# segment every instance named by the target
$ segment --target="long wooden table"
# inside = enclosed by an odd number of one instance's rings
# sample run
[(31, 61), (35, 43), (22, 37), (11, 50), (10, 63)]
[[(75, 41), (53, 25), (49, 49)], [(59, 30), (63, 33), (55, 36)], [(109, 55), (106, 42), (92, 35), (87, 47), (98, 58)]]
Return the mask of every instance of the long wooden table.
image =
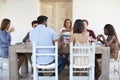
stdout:
[[(26, 54), (30, 53), (31, 55), (32, 51), (32, 46), (30, 45), (13, 45), (9, 47), (9, 80), (18, 80), (18, 67), (17, 63), (18, 65), (17, 59), (17, 55), (20, 53), (25, 53), (23, 54), (28, 53)], [(110, 48), (108, 47), (100, 46), (96, 46), (96, 54), (102, 54), (102, 68), (101, 72), (102, 70), (101, 79), (104, 80), (109, 80), (109, 66), (110, 52)]]

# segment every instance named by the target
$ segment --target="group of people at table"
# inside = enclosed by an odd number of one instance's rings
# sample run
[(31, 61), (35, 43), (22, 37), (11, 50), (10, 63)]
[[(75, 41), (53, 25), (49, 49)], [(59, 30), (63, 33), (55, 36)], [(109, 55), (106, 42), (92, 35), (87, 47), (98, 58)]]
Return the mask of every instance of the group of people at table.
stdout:
[[(65, 19), (64, 24), (62, 30), (61, 28), (59, 34), (60, 32), (59, 40), (56, 32), (52, 29), (47, 27), (47, 21), (48, 17), (46, 16), (40, 15), (42, 16), (38, 16), (37, 20), (34, 20), (32, 23), (33, 30), (32, 30), (29, 32), (28, 33), (23, 40), (23, 42), (31, 42), (31, 43), (35, 42), (40, 45), (43, 46), (54, 45), (55, 42), (58, 42), (59, 55), (58, 60), (58, 73), (59, 73), (64, 70), (65, 65), (69, 66), (69, 43), (72, 42), (74, 43), (72, 44), (76, 46), (83, 45), (87, 45), (92, 42), (98, 43), (96, 42), (99, 41), (106, 46), (109, 46), (110, 48), (110, 58), (116, 60), (118, 56), (119, 44), (119, 40), (118, 40), (116, 32), (113, 26), (114, 25), (108, 24), (107, 23), (104, 27), (104, 33), (107, 37), (107, 39), (106, 40), (103, 34), (101, 34), (96, 37), (93, 31), (88, 29), (88, 24), (89, 24), (87, 20), (83, 19), (76, 19), (76, 22), (75, 20), (74, 24), (72, 28), (72, 23), (70, 19)], [(14, 28), (12, 28), (10, 27), (11, 21), (8, 19), (6, 18), (2, 20), (0, 27), (0, 57), (4, 58), (8, 58), (10, 56), (8, 56), (9, 54), (8, 49), (11, 44), (11, 37), (10, 33), (14, 32)], [(50, 56), (49, 57), (41, 56), (42, 57), (37, 57), (37, 64), (47, 65), (55, 62), (54, 57)], [(97, 60), (97, 56), (96, 55), (95, 62), (95, 79), (98, 80), (98, 76), (99, 77), (101, 72), (99, 68)], [(18, 70), (19, 70), (26, 57), (24, 54), (18, 54)], [(44, 49), (40, 51), (45, 53), (49, 52), (54, 52), (54, 50), (52, 49)], [(80, 65), (78, 60), (76, 59), (75, 63), (77, 63), (77, 65)], [(41, 73), (37, 75), (44, 75)], [(54, 73), (53, 75), (55, 75)]]

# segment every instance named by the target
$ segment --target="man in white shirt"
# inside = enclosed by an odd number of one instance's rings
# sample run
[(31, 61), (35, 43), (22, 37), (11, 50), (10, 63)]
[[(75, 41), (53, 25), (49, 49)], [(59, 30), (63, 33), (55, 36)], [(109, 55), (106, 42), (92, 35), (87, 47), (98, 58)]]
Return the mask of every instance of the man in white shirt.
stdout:
[[(33, 42), (37, 43), (37, 45), (44, 46), (50, 46), (54, 45), (55, 41), (57, 41), (57, 36), (54, 30), (53, 30), (49, 28), (47, 28), (47, 21), (48, 17), (44, 16), (40, 16), (37, 18), (38, 26), (36, 28), (31, 31), (30, 32), (30, 40), (33, 44)], [(53, 56), (40, 56), (42, 57), (37, 57), (37, 64), (46, 65), (50, 64), (55, 62), (55, 57)], [(64, 68), (66, 64), (66, 59), (62, 57), (58, 57), (58, 73), (60, 73)], [(40, 52), (44, 53), (42, 52), (46, 53), (50, 53), (54, 52), (54, 49), (40, 49), (42, 50), (38, 50), (40, 54)]]

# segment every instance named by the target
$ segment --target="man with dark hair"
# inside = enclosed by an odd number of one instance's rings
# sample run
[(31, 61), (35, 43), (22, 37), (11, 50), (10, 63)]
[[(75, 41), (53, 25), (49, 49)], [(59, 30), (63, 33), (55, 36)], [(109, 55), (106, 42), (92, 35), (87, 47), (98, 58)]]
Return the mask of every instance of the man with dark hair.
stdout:
[(33, 28), (34, 28), (38, 26), (38, 23), (35, 19), (34, 22), (33, 20), (31, 24)]
[(89, 33), (89, 35), (94, 43), (95, 42), (97, 41), (97, 39), (93, 30), (87, 29), (88, 28), (88, 24), (89, 24), (87, 20), (85, 19), (81, 20), (83, 21), (85, 27)]
[[(84, 19), (82, 20), (86, 29), (89, 33), (89, 37), (90, 37), (92, 42), (97, 42), (97, 39), (93, 30), (87, 29), (89, 23), (88, 22), (86, 19)], [(98, 54), (95, 56), (95, 80), (99, 80), (98, 79), (101, 73), (97, 59), (97, 57), (102, 56)]]
[[(41, 46), (53, 46), (54, 45), (57, 40), (58, 42), (57, 38), (57, 36), (55, 32), (55, 31), (50, 28), (47, 27), (47, 21), (48, 17), (44, 16), (40, 16), (37, 18), (38, 26), (30, 32), (30, 41), (33, 43), (34, 42)], [(48, 57), (44, 56), (39, 56), (41, 57), (37, 57), (37, 64), (46, 65), (50, 64), (55, 62), (55, 57), (51, 56)], [(66, 59), (62, 57), (58, 57), (58, 72), (59, 74), (62, 70), (63, 71), (64, 68), (66, 64)], [(54, 49), (42, 49), (38, 52), (41, 53), (42, 50), (42, 53), (53, 53), (54, 51)], [(53, 77), (55, 74), (54, 72)]]
[[(24, 36), (23, 42), (29, 42), (30, 41), (29, 38), (29, 31), (25, 37)], [(34, 22), (33, 20), (31, 24), (33, 28), (37, 27), (38, 25), (37, 21), (35, 19)]]

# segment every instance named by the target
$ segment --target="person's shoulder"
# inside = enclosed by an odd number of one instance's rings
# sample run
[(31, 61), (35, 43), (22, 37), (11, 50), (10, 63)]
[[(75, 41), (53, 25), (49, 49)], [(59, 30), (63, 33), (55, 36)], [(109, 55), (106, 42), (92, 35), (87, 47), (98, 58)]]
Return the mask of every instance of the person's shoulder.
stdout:
[(113, 39), (117, 39), (117, 38), (114, 34), (112, 37)]
[(78, 35), (79, 34), (74, 33), (70, 35), (70, 37), (74, 37)]
[(0, 32), (3, 32), (1, 29)]
[(87, 29), (88, 32), (95, 32), (93, 30)]
[(5, 31), (1, 30), (0, 29), (0, 33), (1, 35), (5, 33)]
[(32, 34), (32, 33), (36, 32), (34, 28), (33, 30), (29, 31), (28, 34)]
[(48, 31), (51, 32), (56, 32), (51, 28), (47, 28)]
[(89, 35), (90, 34), (87, 30), (85, 33)]
[(75, 39), (76, 34), (74, 33), (70, 35), (71, 40), (72, 39)]
[(67, 28), (63, 27), (59, 30), (60, 33), (65, 29)]
[(2, 32), (4, 31), (0, 29), (0, 32)]

